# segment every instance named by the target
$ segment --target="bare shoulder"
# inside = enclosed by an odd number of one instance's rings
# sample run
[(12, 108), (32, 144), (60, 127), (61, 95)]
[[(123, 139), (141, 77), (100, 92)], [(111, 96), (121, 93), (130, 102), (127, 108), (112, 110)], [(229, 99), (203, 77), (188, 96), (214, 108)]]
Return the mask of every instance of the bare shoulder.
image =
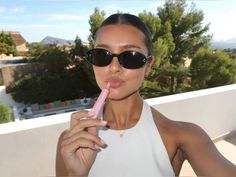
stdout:
[(154, 120), (158, 122), (157, 126), (160, 132), (162, 132), (163, 136), (167, 138), (166, 142), (173, 142), (174, 146), (181, 151), (182, 155), (180, 156), (184, 156), (184, 159), (187, 159), (198, 176), (216, 176), (227, 177), (236, 176), (236, 166), (225, 158), (217, 149), (212, 141), (206, 132), (199, 126), (195, 124), (191, 123), (171, 120), (166, 117), (157, 111), (152, 110), (154, 118)]
[(173, 137), (175, 138), (176, 143), (180, 146), (186, 146), (187, 144), (196, 143), (196, 140), (203, 143), (209, 143), (209, 140), (211, 143), (211, 140), (205, 131), (199, 126), (193, 123), (188, 122), (176, 121), (170, 119), (165, 116), (156, 110), (152, 108), (152, 112), (154, 117), (154, 121), (155, 121), (157, 125), (160, 130), (165, 132), (165, 130)]
[(185, 148), (186, 151), (188, 147), (189, 146), (194, 146), (198, 144), (199, 145), (213, 145), (213, 143), (208, 134), (199, 126), (193, 123), (185, 122), (177, 122), (176, 125), (178, 130), (176, 130), (178, 133), (178, 139), (183, 148)]
[(159, 131), (163, 131), (165, 133), (169, 133), (173, 138), (173, 135), (176, 140), (176, 141), (179, 145), (187, 143), (187, 142), (192, 140), (192, 138), (201, 136), (203, 139), (207, 138), (208, 140), (208, 136), (202, 128), (195, 124), (187, 122), (177, 121), (172, 120), (168, 118), (162, 114), (158, 111), (153, 108), (152, 109), (153, 116), (156, 124), (159, 129)]
[(155, 110), (153, 110), (154, 120), (158, 122), (159, 123), (156, 123), (160, 133), (163, 133), (167, 139), (171, 139), (176, 145), (177, 147), (181, 149), (187, 159), (190, 157), (195, 156), (198, 151), (202, 148), (211, 148), (211, 150), (215, 149), (215, 147), (212, 141), (205, 131), (199, 126), (193, 123), (188, 122), (176, 121), (170, 119), (166, 117), (159, 112)]

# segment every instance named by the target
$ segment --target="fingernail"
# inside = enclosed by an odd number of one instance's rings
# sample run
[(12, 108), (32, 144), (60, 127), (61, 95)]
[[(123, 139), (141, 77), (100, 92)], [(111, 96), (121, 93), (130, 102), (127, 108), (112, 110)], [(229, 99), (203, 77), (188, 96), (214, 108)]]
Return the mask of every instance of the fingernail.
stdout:
[(88, 112), (89, 117), (90, 116), (94, 116), (94, 113), (90, 111), (91, 112)]
[(100, 141), (104, 147), (106, 144), (106, 142), (105, 141), (101, 139)]
[(106, 125), (107, 123), (107, 121), (102, 120), (100, 121), (101, 125)]
[(98, 150), (100, 150), (100, 147), (97, 145), (95, 145), (95, 149)]
[(83, 120), (87, 119), (87, 117), (83, 117), (78, 120)]

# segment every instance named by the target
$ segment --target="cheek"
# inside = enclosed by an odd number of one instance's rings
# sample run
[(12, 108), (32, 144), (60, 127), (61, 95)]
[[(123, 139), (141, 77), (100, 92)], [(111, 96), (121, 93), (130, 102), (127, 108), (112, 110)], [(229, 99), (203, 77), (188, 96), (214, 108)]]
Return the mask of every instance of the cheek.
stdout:
[(137, 88), (138, 89), (141, 85), (145, 75), (145, 70), (141, 69), (140, 70), (132, 71), (130, 72), (133, 72), (127, 75), (127, 76), (129, 84), (131, 87), (133, 86)]
[(99, 87), (102, 88), (102, 85), (103, 79), (105, 76), (104, 69), (99, 67), (93, 66), (93, 69), (96, 81)]

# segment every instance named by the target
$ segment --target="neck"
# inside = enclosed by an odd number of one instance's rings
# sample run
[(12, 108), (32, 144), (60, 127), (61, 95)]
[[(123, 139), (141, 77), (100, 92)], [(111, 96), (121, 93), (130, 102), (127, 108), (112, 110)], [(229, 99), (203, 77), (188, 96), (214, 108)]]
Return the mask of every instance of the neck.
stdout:
[(120, 100), (115, 100), (109, 99), (106, 104), (104, 108), (104, 120), (108, 121), (108, 127), (112, 129), (118, 129), (116, 130), (123, 129), (127, 129), (133, 127), (138, 121), (140, 117), (142, 111), (143, 101), (141, 97), (138, 92), (135, 92), (135, 93), (124, 99)]

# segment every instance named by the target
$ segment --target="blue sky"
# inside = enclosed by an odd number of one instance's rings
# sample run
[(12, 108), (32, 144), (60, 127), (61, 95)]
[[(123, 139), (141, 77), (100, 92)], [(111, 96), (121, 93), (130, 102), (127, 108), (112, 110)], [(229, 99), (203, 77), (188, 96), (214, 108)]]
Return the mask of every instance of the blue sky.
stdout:
[[(49, 36), (59, 37), (60, 38), (74, 40), (77, 34), (83, 41), (86, 41), (89, 34), (89, 25), (88, 23), (89, 17), (93, 12), (94, 8), (97, 7), (101, 10), (104, 10), (107, 16), (120, 10), (121, 11), (136, 14), (136, 15), (144, 10), (156, 13), (157, 11), (157, 7), (163, 5), (165, 1), (143, 0), (0, 0), (0, 30), (17, 31), (21, 32), (25, 39), (30, 42), (40, 42), (44, 37)], [(213, 39), (218, 40), (225, 40), (236, 37), (236, 25), (235, 21), (236, 13), (236, 0), (200, 0), (198, 1), (194, 1), (197, 9), (203, 10), (205, 19), (204, 20), (205, 24), (210, 23), (210, 33), (213, 34)], [(188, 1), (186, 2), (190, 3), (193, 1)]]

